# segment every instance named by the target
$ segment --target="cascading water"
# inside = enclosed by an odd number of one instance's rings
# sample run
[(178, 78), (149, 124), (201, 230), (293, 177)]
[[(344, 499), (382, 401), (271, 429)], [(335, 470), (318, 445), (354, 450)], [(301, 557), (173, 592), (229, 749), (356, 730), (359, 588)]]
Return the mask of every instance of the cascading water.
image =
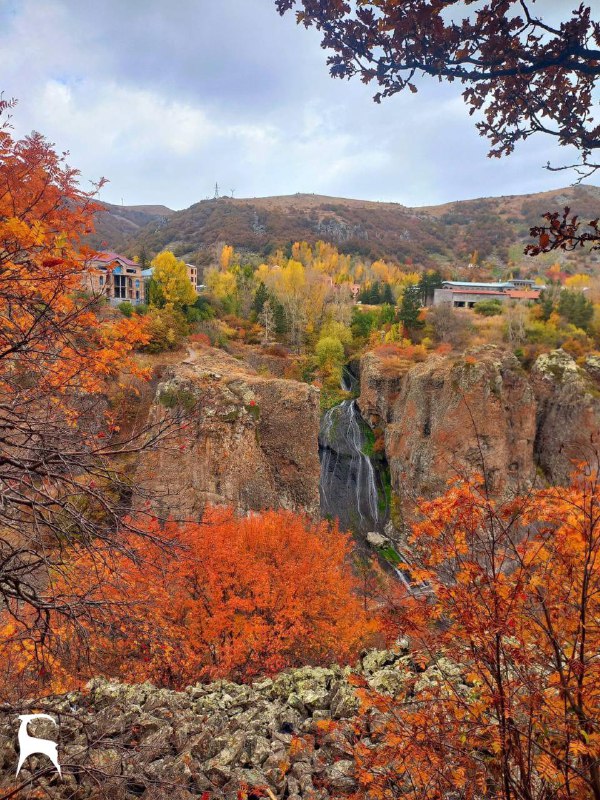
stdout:
[[(387, 515), (384, 471), (381, 464), (375, 462), (364, 452), (368, 439), (365, 434), (366, 424), (360, 414), (356, 401), (349, 399), (330, 409), (323, 415), (319, 438), (319, 446), (321, 461), (320, 490), (322, 516), (339, 519), (341, 527), (363, 533), (382, 529), (387, 519)], [(351, 391), (353, 377), (345, 370), (341, 384), (346, 391)]]

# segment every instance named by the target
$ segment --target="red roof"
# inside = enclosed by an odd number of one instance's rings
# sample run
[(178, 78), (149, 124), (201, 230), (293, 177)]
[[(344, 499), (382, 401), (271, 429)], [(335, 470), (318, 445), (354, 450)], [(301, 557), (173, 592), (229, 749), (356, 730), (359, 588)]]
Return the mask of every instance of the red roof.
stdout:
[(542, 290), (510, 290), (506, 292), (511, 298), (516, 299), (538, 299)]
[(129, 266), (139, 266), (136, 262), (126, 257), (115, 252), (108, 251), (104, 251), (99, 253), (91, 260), (98, 262), (103, 262), (108, 264), (112, 263), (117, 260)]

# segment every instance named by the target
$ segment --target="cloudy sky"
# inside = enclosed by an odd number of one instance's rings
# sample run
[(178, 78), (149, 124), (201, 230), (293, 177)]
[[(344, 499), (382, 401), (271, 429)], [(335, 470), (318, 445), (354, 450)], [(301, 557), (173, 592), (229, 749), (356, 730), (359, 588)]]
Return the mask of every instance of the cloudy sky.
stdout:
[[(570, 179), (543, 170), (548, 159), (558, 163), (565, 157), (552, 142), (535, 137), (509, 159), (488, 160), (486, 141), (479, 138), (461, 100), (459, 85), (443, 86), (426, 80), (417, 95), (397, 96), (378, 106), (371, 101), (373, 90), (357, 81), (345, 82), (330, 79), (316, 33), (296, 26), (292, 16), (280, 19), (271, 0), (0, 0), (0, 90), (20, 100), (11, 120), (18, 135), (37, 129), (70, 154), (70, 161), (89, 181), (104, 176), (110, 180), (101, 197), (110, 202), (130, 204), (162, 203), (179, 210), (213, 193), (216, 181), (224, 192), (246, 197), (305, 192), (423, 205), (475, 197), (540, 191), (565, 184)], [(542, 0), (555, 5), (566, 0)]]

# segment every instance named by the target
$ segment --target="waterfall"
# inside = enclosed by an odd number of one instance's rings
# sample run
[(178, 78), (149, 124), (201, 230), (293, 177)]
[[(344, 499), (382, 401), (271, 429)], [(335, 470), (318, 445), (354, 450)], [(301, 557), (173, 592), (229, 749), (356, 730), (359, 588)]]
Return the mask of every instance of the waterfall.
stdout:
[[(320, 490), (322, 515), (337, 518), (341, 526), (362, 532), (380, 529), (385, 522), (386, 511), (380, 510), (380, 496), (385, 496), (383, 477), (363, 450), (367, 441), (364, 431), (364, 423), (355, 400), (346, 400), (329, 410), (323, 415), (319, 438), (321, 462)], [(351, 378), (345, 372), (342, 378), (344, 389), (348, 391), (351, 387)]]

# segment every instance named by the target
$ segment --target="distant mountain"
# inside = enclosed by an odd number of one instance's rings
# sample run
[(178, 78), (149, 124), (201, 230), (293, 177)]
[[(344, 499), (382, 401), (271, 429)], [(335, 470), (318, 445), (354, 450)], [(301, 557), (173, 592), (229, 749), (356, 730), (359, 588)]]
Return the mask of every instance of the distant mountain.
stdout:
[(411, 208), (395, 203), (363, 201), (306, 194), (248, 199), (223, 198), (201, 201), (182, 211), (174, 212), (163, 207), (108, 207), (108, 213), (100, 222), (101, 235), (110, 247), (125, 249), (131, 256), (144, 248), (149, 255), (166, 248), (174, 250), (179, 256), (192, 258), (216, 243), (225, 242), (238, 248), (266, 254), (297, 240), (305, 240), (311, 243), (321, 239), (334, 243), (342, 252), (359, 254), (371, 258), (412, 259), (416, 265), (428, 266), (457, 260), (464, 261), (476, 249), (481, 259), (507, 260), (510, 247), (527, 242), (530, 226), (540, 223), (543, 212), (570, 206), (583, 218), (592, 219), (600, 213), (600, 187), (582, 185), (536, 194), (483, 198), (427, 207)]
[(92, 247), (100, 249), (122, 250), (127, 247), (146, 226), (154, 224), (161, 224), (174, 214), (174, 211), (163, 205), (151, 205), (119, 206), (106, 203), (101, 203), (105, 210), (97, 214), (95, 222), (96, 227), (95, 233), (88, 237), (88, 242)]

